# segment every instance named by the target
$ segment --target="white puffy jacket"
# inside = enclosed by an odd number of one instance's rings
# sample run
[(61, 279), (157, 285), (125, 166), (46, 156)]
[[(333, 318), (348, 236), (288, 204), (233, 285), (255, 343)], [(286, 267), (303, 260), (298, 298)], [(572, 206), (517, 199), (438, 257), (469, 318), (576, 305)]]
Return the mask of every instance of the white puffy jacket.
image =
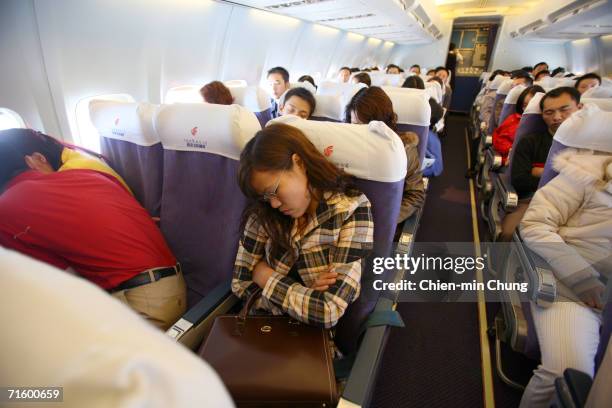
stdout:
[(596, 154), (589, 150), (581, 150), (569, 148), (558, 154), (553, 161), (554, 167), (560, 174), (536, 192), (520, 224), (520, 232), (527, 245), (549, 262), (558, 281), (559, 294), (570, 299), (578, 300), (579, 295), (598, 286), (603, 287), (600, 276), (612, 277), (612, 154)]

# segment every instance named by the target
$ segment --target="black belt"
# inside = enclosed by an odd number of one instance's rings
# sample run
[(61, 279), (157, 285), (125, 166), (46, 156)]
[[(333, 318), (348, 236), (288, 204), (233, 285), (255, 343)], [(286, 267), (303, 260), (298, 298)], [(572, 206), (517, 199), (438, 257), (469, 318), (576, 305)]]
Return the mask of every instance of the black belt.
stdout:
[[(174, 266), (162, 268), (158, 268), (147, 270), (123, 282), (116, 287), (108, 291), (111, 293), (134, 288), (154, 282), (166, 277), (172, 276), (180, 273), (180, 266), (178, 263)], [(151, 279), (151, 275), (153, 276), (153, 280)]]

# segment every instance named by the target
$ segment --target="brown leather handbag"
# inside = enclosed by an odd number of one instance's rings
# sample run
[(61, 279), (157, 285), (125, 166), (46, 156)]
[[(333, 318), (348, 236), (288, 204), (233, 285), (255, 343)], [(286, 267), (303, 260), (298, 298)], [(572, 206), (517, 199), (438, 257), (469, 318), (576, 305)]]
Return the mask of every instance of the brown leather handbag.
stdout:
[(250, 296), (239, 315), (226, 315), (217, 317), (213, 324), (211, 331), (198, 353), (206, 361), (217, 371), (238, 407), (334, 407), (337, 401), (337, 394), (330, 337), (328, 330), (307, 325), (285, 316), (257, 315), (248, 316), (248, 312), (260, 294), (260, 290)]

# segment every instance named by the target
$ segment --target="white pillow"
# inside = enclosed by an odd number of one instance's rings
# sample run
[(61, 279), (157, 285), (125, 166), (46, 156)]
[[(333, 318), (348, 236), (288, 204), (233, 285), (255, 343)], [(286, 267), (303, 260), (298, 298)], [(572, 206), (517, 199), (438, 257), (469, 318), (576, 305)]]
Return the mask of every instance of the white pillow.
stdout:
[(582, 109), (574, 113), (562, 123), (554, 135), (554, 139), (569, 147), (594, 150), (605, 152), (612, 152), (612, 139), (611, 135), (612, 123), (612, 112), (607, 112), (603, 111), (593, 104), (585, 104)]
[(144, 102), (142, 103), (131, 103), (103, 100), (92, 100), (89, 104), (90, 119), (93, 125), (97, 130), (101, 137), (125, 141), (142, 146), (150, 146), (160, 142), (160, 139), (154, 128), (153, 119), (160, 106)]

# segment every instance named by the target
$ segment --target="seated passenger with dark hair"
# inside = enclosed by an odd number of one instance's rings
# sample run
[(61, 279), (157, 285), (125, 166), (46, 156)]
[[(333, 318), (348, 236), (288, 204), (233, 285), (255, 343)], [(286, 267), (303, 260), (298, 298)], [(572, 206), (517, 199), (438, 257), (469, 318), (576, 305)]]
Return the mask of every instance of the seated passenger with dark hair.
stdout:
[(514, 141), (515, 135), (517, 130), (523, 113), (529, 102), (537, 92), (545, 93), (545, 90), (541, 87), (536, 85), (526, 88), (519, 96), (516, 103), (516, 112), (508, 116), (501, 125), (494, 130), (492, 137), (492, 141), (495, 151), (502, 156), (502, 164), (506, 165), (508, 157)]
[(416, 64), (415, 64), (411, 66), (409, 72), (414, 74), (416, 75), (420, 75), (421, 73), (421, 69), (420, 65)]
[(529, 66), (524, 66), (526, 67), (522, 67), (520, 70), (524, 71), (530, 74), (532, 73), (533, 69), (533, 67)]
[(338, 78), (340, 83), (344, 83), (348, 82), (351, 74), (351, 70), (349, 67), (345, 66), (341, 68), (340, 69), (338, 73)]
[(371, 78), (369, 74), (365, 72), (360, 72), (353, 76), (352, 81), (354, 84), (363, 83), (367, 85), (368, 87), (371, 86)]
[(161, 329), (167, 329), (184, 313), (186, 306), (186, 288), (180, 268), (157, 227), (147, 212), (115, 178), (107, 173), (89, 169), (75, 169), (60, 171), (63, 145), (51, 137), (26, 129), (11, 129), (0, 132), (0, 245), (13, 249), (64, 270), (69, 269), (111, 293), (115, 297), (138, 312), (146, 319)]
[(594, 88), (601, 85), (601, 78), (598, 74), (594, 73), (587, 73), (576, 80), (575, 84), (575, 88), (579, 91), (581, 95), (585, 93), (588, 89)]
[(312, 76), (308, 75), (302, 75), (298, 80), (298, 82), (308, 82), (312, 84), (315, 88), (316, 89), (317, 87), (314, 80)]
[(521, 138), (516, 145), (511, 164), (511, 183), (518, 195), (519, 203), (514, 211), (506, 215), (502, 223), (501, 240), (508, 242), (512, 239), (512, 235), (529, 205), (532, 195), (536, 192), (552, 142), (554, 134), (562, 123), (573, 113), (582, 108), (579, 92), (575, 88), (567, 87), (560, 87), (550, 91), (540, 100), (540, 107), (542, 111), (542, 117), (547, 127), (547, 131), (543, 133), (532, 133)]
[(394, 64), (389, 64), (386, 69), (386, 73), (389, 74), (400, 74), (401, 70), (400, 67)]
[(398, 132), (397, 127), (397, 115), (394, 111), (392, 102), (388, 95), (379, 87), (375, 86), (359, 90), (350, 101), (346, 107), (345, 114), (345, 123), (366, 124), (372, 121), (382, 121), (399, 136), (404, 145), (407, 157), (407, 172), (404, 185), (404, 190), (398, 220), (399, 224), (411, 216), (417, 209), (422, 207), (425, 197), (425, 193), (423, 181), (423, 176), (417, 148), (419, 141), (418, 135), (413, 132)]
[(278, 117), (280, 115), (280, 111), (278, 102), (282, 95), (290, 88), (289, 77), (289, 72), (284, 68), (279, 66), (270, 69), (267, 74), (267, 78), (270, 89), (272, 93), (271, 104), (272, 104), (271, 111), (271, 117), (274, 118)]
[(213, 104), (229, 105), (233, 104), (234, 100), (230, 91), (222, 82), (218, 81), (212, 81), (200, 89), (200, 93), (202, 96), (205, 102)]
[(520, 71), (515, 71), (511, 73), (512, 84), (512, 88), (513, 88), (518, 85), (532, 86), (533, 84), (533, 80), (531, 77), (527, 72), (518, 70)]
[(241, 190), (250, 201), (243, 214), (242, 223), (243, 233), (239, 243), (231, 285), (233, 293), (241, 299), (246, 299), (261, 287), (261, 298), (255, 303), (255, 308), (269, 310), (274, 314), (286, 314), (303, 323), (326, 328), (334, 327), (352, 302), (359, 298), (363, 263), (372, 249), (374, 228), (370, 203), (367, 197), (354, 187), (354, 179), (325, 158), (300, 129), (279, 123), (266, 126), (247, 143), (241, 154), (238, 181)]
[(535, 74), (534, 80), (537, 81), (539, 81), (546, 77), (550, 77), (550, 72), (547, 70), (542, 70)]
[(316, 107), (316, 101), (313, 95), (308, 89), (301, 87), (297, 87), (289, 90), (285, 95), (280, 108), (281, 112), (280, 115), (282, 116), (290, 114), (298, 116), (304, 119), (310, 118)]
[(430, 79), (435, 76), (435, 69), (430, 69), (426, 72), (426, 76), (429, 80)]
[[(430, 124), (430, 129), (434, 127), (442, 118), (444, 115), (444, 111), (442, 107), (437, 102), (434, 98), (429, 98), (429, 104), (431, 109)], [(425, 85), (421, 77), (414, 75), (416, 76), (411, 76), (406, 79), (403, 84), (402, 87), (406, 88), (425, 89)]]
[(565, 74), (566, 69), (562, 67), (558, 67), (554, 69), (551, 74), (552, 77), (563, 76), (563, 74)]
[(540, 71), (544, 71), (544, 70), (548, 71), (549, 67), (547, 63), (545, 62), (538, 62), (533, 68), (532, 75), (536, 76)]

